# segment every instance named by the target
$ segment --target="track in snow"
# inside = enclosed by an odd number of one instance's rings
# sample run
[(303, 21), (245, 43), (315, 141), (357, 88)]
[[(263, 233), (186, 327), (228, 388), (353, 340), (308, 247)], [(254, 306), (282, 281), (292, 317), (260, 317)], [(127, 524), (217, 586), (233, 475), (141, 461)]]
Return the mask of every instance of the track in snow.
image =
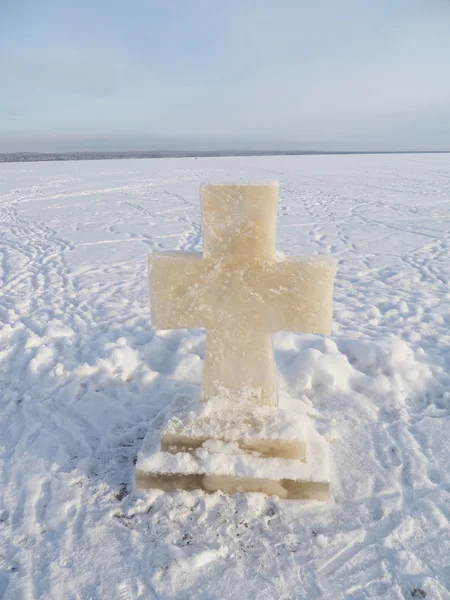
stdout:
[[(450, 347), (449, 239), (450, 235), (449, 155), (408, 155), (403, 156), (257, 157), (14, 164), (0, 164), (0, 598), (134, 599), (235, 598), (377, 598), (450, 597), (449, 457)], [(130, 486), (135, 456), (148, 426), (158, 427), (175, 392), (199, 386), (204, 348), (203, 331), (152, 332), (149, 316), (146, 262), (148, 252), (164, 249), (197, 250), (201, 248), (199, 184), (208, 179), (280, 179), (278, 248), (288, 254), (331, 252), (339, 257), (332, 338), (281, 333), (274, 336), (281, 388), (318, 410), (317, 426), (330, 440), (334, 466), (333, 505), (279, 501), (259, 495), (150, 494), (143, 500), (134, 496)]]

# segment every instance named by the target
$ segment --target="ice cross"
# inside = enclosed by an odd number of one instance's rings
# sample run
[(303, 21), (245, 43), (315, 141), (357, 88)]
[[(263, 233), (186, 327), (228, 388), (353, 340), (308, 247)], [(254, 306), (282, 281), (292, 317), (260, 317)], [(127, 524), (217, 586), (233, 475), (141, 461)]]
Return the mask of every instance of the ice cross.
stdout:
[(224, 393), (238, 401), (241, 395), (252, 396), (260, 403), (276, 407), (278, 403), (275, 366), (271, 333), (282, 330), (315, 333), (329, 333), (331, 325), (333, 284), (335, 273), (335, 262), (332, 257), (320, 255), (306, 258), (295, 257), (281, 260), (275, 257), (276, 220), (278, 199), (278, 182), (268, 184), (246, 185), (203, 185), (201, 190), (203, 253), (173, 252), (154, 253), (149, 257), (152, 325), (157, 329), (206, 328), (207, 332), (201, 400), (206, 400)]

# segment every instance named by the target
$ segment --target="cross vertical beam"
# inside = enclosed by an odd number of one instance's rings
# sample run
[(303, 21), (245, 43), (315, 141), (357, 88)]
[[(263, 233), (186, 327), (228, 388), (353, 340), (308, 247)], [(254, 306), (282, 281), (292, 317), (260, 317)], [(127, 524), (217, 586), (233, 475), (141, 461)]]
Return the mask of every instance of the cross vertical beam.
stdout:
[(224, 392), (239, 400), (240, 394), (250, 394), (259, 403), (277, 407), (276, 376), (271, 337), (271, 332), (279, 330), (330, 333), (333, 284), (336, 266), (333, 258), (326, 256), (299, 258), (278, 261), (274, 258), (278, 193), (278, 184), (258, 185), (239, 185), (207, 185), (201, 187), (203, 239), (203, 253), (154, 253), (149, 257), (152, 319), (153, 327), (161, 329), (205, 327), (207, 331), (203, 384), (201, 398), (206, 400)]

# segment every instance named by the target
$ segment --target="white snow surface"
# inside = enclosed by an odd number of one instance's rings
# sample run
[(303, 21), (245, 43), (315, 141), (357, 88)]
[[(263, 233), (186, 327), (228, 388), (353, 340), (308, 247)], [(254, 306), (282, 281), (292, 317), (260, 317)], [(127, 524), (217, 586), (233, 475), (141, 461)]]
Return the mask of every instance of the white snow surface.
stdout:
[[(265, 599), (272, 600), (450, 598), (450, 290), (450, 154), (422, 155), (248, 157), (0, 164), (0, 599), (103, 600)], [(281, 500), (259, 494), (214, 494), (152, 491), (142, 497), (132, 492), (134, 462), (148, 428), (160, 429), (174, 395), (199, 393), (205, 338), (203, 330), (152, 331), (148, 304), (147, 253), (162, 250), (201, 251), (199, 186), (204, 181), (279, 179), (278, 250), (287, 255), (332, 253), (339, 259), (334, 301), (334, 323), (331, 337), (280, 332), (274, 336), (280, 391), (303, 405), (330, 444), (332, 503)]]
[(312, 428), (308, 428), (303, 440), (308, 442), (306, 463), (299, 460), (270, 458), (262, 458), (256, 455), (243, 452), (236, 443), (212, 439), (208, 440), (203, 446), (192, 453), (186, 452), (174, 454), (166, 452), (160, 452), (158, 446), (158, 433), (151, 430), (144, 440), (142, 448), (143, 452), (138, 457), (136, 466), (139, 471), (146, 473), (169, 474), (192, 474), (229, 475), (240, 478), (287, 479), (296, 481), (329, 482), (329, 455), (326, 441)]
[[(165, 435), (179, 435), (192, 438), (220, 439), (231, 442), (242, 440), (291, 440), (304, 441), (308, 429), (309, 421), (307, 408), (300, 401), (282, 396), (279, 400), (279, 407), (275, 409), (271, 406), (255, 403), (259, 391), (251, 389), (243, 391), (243, 397), (237, 397), (226, 389), (224, 394), (207, 400), (209, 402), (201, 402), (198, 395), (192, 396), (177, 394), (168, 413), (168, 421), (164, 428)], [(247, 392), (249, 398), (244, 398)], [(289, 407), (284, 409), (285, 404)]]

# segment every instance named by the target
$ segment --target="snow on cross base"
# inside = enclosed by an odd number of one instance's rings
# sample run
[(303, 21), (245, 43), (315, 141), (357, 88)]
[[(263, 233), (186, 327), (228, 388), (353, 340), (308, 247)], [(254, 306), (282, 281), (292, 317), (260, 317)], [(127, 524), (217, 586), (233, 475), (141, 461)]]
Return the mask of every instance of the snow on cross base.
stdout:
[(291, 330), (313, 333), (329, 333), (331, 325), (333, 285), (336, 268), (335, 260), (329, 256), (275, 260), (275, 245), (278, 186), (277, 182), (269, 184), (231, 184), (205, 185), (201, 187), (202, 209), (203, 253), (155, 253), (149, 256), (152, 321), (153, 326), (160, 329), (206, 327), (207, 333), (201, 400), (208, 406), (192, 405), (192, 399), (177, 396), (168, 422), (162, 430), (160, 449), (150, 433), (151, 443), (145, 442), (138, 460), (136, 477), (137, 487), (154, 487), (235, 491), (241, 489), (260, 491), (291, 498), (308, 497), (326, 499), (328, 493), (326, 448), (319, 436), (288, 412), (278, 409), (276, 374), (272, 345), (272, 331)]

